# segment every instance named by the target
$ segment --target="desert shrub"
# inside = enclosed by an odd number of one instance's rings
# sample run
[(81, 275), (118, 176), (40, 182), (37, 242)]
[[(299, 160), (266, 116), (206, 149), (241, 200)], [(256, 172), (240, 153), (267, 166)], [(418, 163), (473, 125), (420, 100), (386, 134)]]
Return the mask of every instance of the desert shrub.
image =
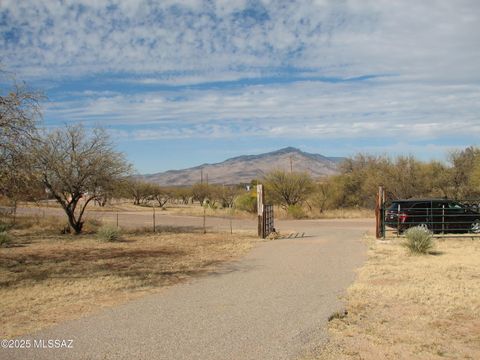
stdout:
[(307, 216), (303, 208), (299, 205), (290, 205), (289, 207), (288, 205), (287, 212), (288, 216), (295, 219), (303, 219), (307, 217)]
[(9, 234), (5, 231), (1, 231), (0, 234), (0, 247), (4, 247), (9, 245), (11, 242), (11, 238)]
[(108, 242), (112, 242), (120, 240), (121, 236), (121, 231), (117, 227), (110, 225), (104, 225), (97, 229), (97, 236), (99, 240)]
[(218, 204), (216, 202), (208, 200), (210, 201), (207, 202), (206, 200), (206, 205), (203, 206), (208, 206), (209, 208), (214, 210), (218, 209)]
[(431, 232), (427, 229), (423, 227), (417, 226), (408, 229), (405, 233), (406, 240), (402, 244), (413, 254), (427, 254), (430, 249), (432, 249), (434, 244)]
[(238, 210), (246, 211), (251, 213), (255, 213), (257, 210), (257, 206), (256, 195), (251, 193), (245, 193), (245, 194), (238, 196), (235, 201), (235, 205)]
[(11, 227), (11, 225), (6, 223), (0, 222), (0, 233), (2, 233), (8, 231)]
[(103, 226), (101, 221), (97, 219), (93, 218), (87, 218), (85, 221), (83, 228), (83, 231), (86, 233), (91, 233), (89, 234), (97, 233), (99, 229)]

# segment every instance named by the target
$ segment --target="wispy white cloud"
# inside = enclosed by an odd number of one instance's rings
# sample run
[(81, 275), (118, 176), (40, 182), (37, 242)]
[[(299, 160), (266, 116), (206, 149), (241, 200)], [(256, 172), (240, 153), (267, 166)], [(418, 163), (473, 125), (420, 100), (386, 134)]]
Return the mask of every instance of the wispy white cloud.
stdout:
[[(315, 0), (295, 1), (244, 0), (240, 1), (102, 1), (27, 1), (3, 0), (0, 4), (0, 54), (2, 63), (23, 78), (43, 81), (64, 82), (89, 76), (108, 80), (111, 88), (71, 90), (46, 105), (46, 118), (58, 121), (89, 121), (108, 125), (120, 136), (136, 139), (254, 136), (296, 138), (358, 138), (407, 136), (413, 140), (458, 136), (471, 137), (480, 127), (480, 4), (477, 0), (435, 1), (348, 0), (344, 1)], [(364, 75), (389, 75), (361, 81), (334, 81)], [(319, 81), (318, 77), (332, 77), (334, 80)], [(249, 79), (267, 79), (253, 84)], [(131, 132), (119, 129), (131, 126)], [(280, 80), (293, 77), (291, 81)]]
[(398, 84), (385, 83), (381, 80), (370, 80), (366, 83), (348, 83), (300, 82), (275, 86), (263, 85), (248, 86), (237, 89), (190, 90), (182, 92), (182, 97), (166, 92), (152, 92), (137, 94), (113, 94), (109, 96), (97, 96), (50, 104), (46, 109), (48, 116), (58, 119), (68, 119), (72, 121), (98, 121), (110, 125), (122, 125), (147, 126), (150, 130), (132, 131), (130, 136), (137, 139), (175, 137), (224, 137), (251, 136), (304, 138), (346, 138), (383, 136), (388, 137), (407, 136), (411, 139), (431, 139), (444, 136), (470, 136), (474, 132), (480, 131), (480, 85), (450, 85), (402, 83)]
[[(163, 1), (159, 2), (141, 1), (27, 1), (5, 0), (0, 3), (3, 62), (30, 76), (50, 76), (54, 74), (72, 76), (106, 72), (148, 73), (172, 71), (195, 71), (204, 75), (198, 80), (205, 81), (211, 75), (228, 72), (234, 69), (268, 68), (274, 66), (293, 66), (314, 68), (323, 74), (348, 75), (390, 72), (419, 77), (464, 79), (479, 78), (477, 64), (480, 53), (479, 27), (480, 5), (474, 0), (442, 1), (341, 1)], [(235, 76), (242, 77), (242, 71), (238, 71)]]

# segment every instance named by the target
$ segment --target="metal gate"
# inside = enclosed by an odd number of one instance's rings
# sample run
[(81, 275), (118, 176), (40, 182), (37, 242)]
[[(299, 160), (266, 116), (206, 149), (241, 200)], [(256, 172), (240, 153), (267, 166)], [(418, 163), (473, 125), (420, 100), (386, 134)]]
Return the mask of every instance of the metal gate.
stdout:
[(270, 233), (275, 232), (274, 223), (274, 214), (273, 205), (264, 204), (265, 198), (263, 190), (263, 185), (259, 184), (257, 186), (257, 199), (258, 221), (258, 236), (262, 238), (266, 238)]
[(376, 216), (377, 220), (376, 225), (376, 234), (377, 238), (384, 238), (392, 236), (400, 236), (409, 228), (417, 226), (423, 227), (437, 237), (444, 236), (466, 236), (471, 237), (480, 235), (480, 199), (460, 200), (440, 198), (401, 199), (386, 201), (383, 188), (380, 188), (377, 197)]
[(264, 205), (263, 224), (263, 232), (262, 237), (265, 238), (271, 233), (275, 231), (274, 224), (274, 214), (273, 205)]

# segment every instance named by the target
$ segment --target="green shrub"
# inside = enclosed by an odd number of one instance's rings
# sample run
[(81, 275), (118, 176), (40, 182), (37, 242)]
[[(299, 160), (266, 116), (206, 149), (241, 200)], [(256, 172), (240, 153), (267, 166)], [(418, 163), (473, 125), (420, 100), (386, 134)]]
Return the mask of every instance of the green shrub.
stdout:
[(257, 206), (256, 195), (251, 193), (245, 193), (245, 194), (238, 196), (235, 201), (235, 207), (239, 210), (246, 211), (252, 213), (256, 213), (257, 211)]
[(8, 231), (11, 227), (11, 225), (6, 223), (0, 222), (0, 233)]
[(299, 205), (290, 205), (287, 209), (288, 216), (293, 218), (296, 219), (303, 219), (307, 217), (307, 216), (303, 208)]
[(5, 231), (1, 231), (0, 234), (0, 247), (4, 247), (8, 246), (11, 242), (11, 238), (9, 234)]
[(117, 227), (110, 225), (102, 225), (97, 231), (97, 236), (100, 240), (108, 242), (112, 242), (120, 240), (121, 236), (121, 231)]
[(405, 233), (406, 240), (402, 244), (413, 254), (426, 254), (432, 249), (434, 245), (432, 235), (430, 231), (423, 227), (417, 226), (408, 229)]
[(216, 202), (208, 201), (206, 205), (203, 206), (208, 206), (209, 208), (214, 210), (218, 209), (218, 206)]

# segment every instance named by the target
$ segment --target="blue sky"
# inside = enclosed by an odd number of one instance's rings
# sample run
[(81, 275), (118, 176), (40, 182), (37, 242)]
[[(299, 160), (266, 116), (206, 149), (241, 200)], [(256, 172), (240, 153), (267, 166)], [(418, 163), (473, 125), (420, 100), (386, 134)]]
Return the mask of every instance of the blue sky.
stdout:
[(480, 124), (480, 3), (476, 0), (398, 1), (385, 0), (339, 1), (316, 0), (304, 1), (153, 1), (131, 0), (30, 1), (2, 0), (0, 4), (0, 64), (33, 87), (43, 90), (49, 98), (44, 104), (44, 125), (48, 128), (79, 122), (89, 126), (101, 125), (109, 130), (117, 145), (142, 174), (218, 161), (233, 156), (265, 152), (289, 145), (328, 156), (347, 156), (359, 152), (382, 154), (413, 154), (423, 159), (444, 159), (448, 150), (479, 144)]

